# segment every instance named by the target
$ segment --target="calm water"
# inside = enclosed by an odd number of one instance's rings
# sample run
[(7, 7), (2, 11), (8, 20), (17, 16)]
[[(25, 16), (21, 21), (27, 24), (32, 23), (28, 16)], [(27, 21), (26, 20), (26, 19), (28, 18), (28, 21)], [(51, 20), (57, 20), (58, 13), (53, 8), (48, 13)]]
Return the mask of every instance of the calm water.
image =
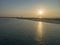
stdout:
[(60, 24), (54, 24), (50, 23), (38, 22), (26, 20), (16, 19), (9, 19), (5, 18), (4, 20), (4, 18), (0, 18), (0, 45), (38, 45), (42, 44), (51, 45), (60, 45)]

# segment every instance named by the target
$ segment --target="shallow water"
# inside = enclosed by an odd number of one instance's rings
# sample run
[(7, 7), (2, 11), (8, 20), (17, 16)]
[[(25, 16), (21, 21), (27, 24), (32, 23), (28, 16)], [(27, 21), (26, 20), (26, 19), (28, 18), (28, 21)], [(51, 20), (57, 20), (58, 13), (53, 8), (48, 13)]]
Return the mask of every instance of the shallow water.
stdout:
[(6, 18), (0, 18), (0, 45), (38, 45), (42, 44), (43, 45), (43, 44), (50, 45), (60, 45), (59, 41), (60, 43), (60, 34), (59, 36), (60, 32), (60, 25), (58, 24), (47, 23), (41, 22), (32, 21), (26, 20), (16, 19), (8, 18), (10, 19)]

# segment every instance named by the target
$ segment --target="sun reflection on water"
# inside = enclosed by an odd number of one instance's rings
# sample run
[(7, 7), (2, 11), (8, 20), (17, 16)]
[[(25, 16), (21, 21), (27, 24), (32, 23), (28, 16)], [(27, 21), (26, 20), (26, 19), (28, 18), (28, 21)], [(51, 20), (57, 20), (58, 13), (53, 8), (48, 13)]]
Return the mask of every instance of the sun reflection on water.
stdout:
[(38, 22), (38, 26), (36, 34), (37, 39), (36, 37), (37, 42), (38, 41), (42, 41), (43, 35), (43, 27), (42, 22)]
[(46, 45), (45, 36), (45, 32), (43, 30), (43, 22), (38, 22), (38, 24), (36, 34), (36, 41), (38, 41), (38, 44), (41, 45)]

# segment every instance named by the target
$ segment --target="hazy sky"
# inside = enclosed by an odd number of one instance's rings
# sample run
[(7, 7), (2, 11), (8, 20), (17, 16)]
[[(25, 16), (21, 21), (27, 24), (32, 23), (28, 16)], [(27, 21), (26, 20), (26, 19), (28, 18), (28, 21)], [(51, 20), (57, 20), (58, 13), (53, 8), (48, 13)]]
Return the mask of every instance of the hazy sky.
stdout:
[(43, 10), (44, 11), (44, 15), (41, 16), (46, 17), (60, 17), (60, 0), (0, 0), (0, 16), (35, 16), (33, 17), (38, 16), (39, 16), (37, 13), (38, 10)]

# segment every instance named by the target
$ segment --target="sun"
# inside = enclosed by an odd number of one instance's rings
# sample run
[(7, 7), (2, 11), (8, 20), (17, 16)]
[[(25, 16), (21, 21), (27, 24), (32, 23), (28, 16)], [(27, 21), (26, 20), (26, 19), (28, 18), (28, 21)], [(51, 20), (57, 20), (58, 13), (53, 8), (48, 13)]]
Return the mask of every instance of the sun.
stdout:
[(38, 13), (39, 15), (43, 15), (44, 12), (41, 10), (39, 10)]

